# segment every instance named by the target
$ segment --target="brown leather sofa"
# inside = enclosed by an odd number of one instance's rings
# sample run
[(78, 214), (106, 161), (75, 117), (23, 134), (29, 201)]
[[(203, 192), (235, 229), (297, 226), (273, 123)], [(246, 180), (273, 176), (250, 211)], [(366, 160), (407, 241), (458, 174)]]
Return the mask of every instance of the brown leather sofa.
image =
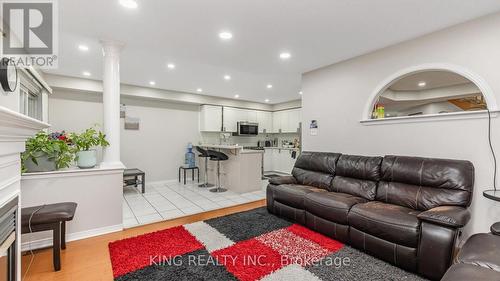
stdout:
[(269, 212), (304, 225), (337, 240), (348, 244), (409, 271), (415, 272), (434, 280), (440, 279), (451, 264), (453, 254), (461, 228), (470, 220), (470, 214), (467, 208), (470, 204), (473, 190), (474, 170), (472, 163), (465, 161), (398, 156), (370, 157), (318, 152), (303, 152), (296, 162), (291, 176), (272, 178), (267, 188), (267, 207)]
[(483, 233), (472, 235), (463, 246), (455, 260), (455, 264), (451, 266), (444, 276), (442, 281), (459, 281), (482, 280), (500, 280), (500, 223), (497, 223), (491, 226), (491, 233)]

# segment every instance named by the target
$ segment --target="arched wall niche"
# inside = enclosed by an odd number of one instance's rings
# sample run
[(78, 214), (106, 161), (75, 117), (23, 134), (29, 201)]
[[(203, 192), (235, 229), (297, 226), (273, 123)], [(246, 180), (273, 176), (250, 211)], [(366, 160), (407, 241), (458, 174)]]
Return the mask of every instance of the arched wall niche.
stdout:
[(374, 119), (374, 111), (375, 105), (379, 102), (379, 98), (385, 93), (389, 93), (388, 89), (393, 86), (397, 82), (406, 78), (410, 79), (413, 76), (426, 72), (450, 72), (461, 76), (469, 81), (478, 88), (483, 97), (488, 109), (495, 114), (498, 110), (496, 99), (490, 87), (483, 78), (471, 71), (463, 67), (455, 65), (442, 63), (434, 63), (430, 64), (424, 64), (403, 69), (391, 75), (382, 81), (371, 94), (365, 106), (361, 120), (362, 123), (395, 122), (411, 122), (430, 121), (445, 118), (451, 119), (470, 118), (480, 118), (488, 115), (486, 108), (482, 110), (455, 112), (450, 112), (438, 114), (426, 114), (411, 116), (402, 116), (378, 119)]

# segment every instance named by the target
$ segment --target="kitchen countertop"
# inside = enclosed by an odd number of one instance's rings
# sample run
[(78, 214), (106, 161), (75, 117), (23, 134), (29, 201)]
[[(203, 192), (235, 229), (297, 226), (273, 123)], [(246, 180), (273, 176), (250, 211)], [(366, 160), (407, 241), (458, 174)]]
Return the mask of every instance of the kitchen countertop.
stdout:
[(219, 144), (201, 144), (198, 146), (203, 147), (215, 148), (224, 149), (243, 149), (243, 146), (239, 145), (235, 145)]
[(295, 150), (297, 151), (301, 149), (297, 148), (290, 148), (274, 147), (263, 147), (266, 149), (273, 149), (288, 150)]

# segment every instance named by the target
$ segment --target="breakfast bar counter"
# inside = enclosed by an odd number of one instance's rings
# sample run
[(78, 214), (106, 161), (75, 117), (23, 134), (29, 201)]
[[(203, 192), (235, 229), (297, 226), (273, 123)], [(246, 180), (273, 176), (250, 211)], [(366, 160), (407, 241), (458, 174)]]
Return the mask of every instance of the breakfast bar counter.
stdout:
[[(229, 159), (221, 162), (221, 179), (222, 187), (237, 193), (244, 193), (261, 190), (262, 185), (262, 159), (264, 151), (262, 150), (256, 150), (244, 149), (243, 146), (233, 145), (202, 144), (199, 146), (205, 149), (219, 151), (227, 155)], [(210, 183), (215, 184), (216, 180), (217, 162), (208, 160), (208, 179)], [(200, 171), (204, 173), (205, 167), (204, 169), (205, 162), (203, 158), (199, 158)]]

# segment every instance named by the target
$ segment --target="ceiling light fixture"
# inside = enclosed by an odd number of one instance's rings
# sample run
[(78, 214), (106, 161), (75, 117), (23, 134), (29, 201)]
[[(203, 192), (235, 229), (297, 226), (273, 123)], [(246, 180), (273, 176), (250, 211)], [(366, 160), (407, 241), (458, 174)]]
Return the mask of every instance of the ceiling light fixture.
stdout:
[(234, 94), (234, 98), (238, 99), (240, 97), (237, 93), (235, 96)]
[(151, 81), (150, 80), (149, 85), (154, 86), (156, 84), (155, 81)]
[(299, 91), (299, 95), (302, 95), (304, 93), (301, 91)]
[(224, 79), (227, 80), (231, 80), (231, 76), (229, 75), (224, 75)]
[(272, 84), (268, 84), (266, 87), (268, 88), (266, 89), (270, 89), (274, 87), (273, 86)]
[(287, 52), (284, 52), (280, 54), (279, 57), (284, 60), (291, 58), (291, 54)]
[(233, 37), (232, 33), (231, 33), (227, 31), (224, 31), (219, 33), (219, 38), (223, 40), (229, 40)]
[(196, 91), (201, 93), (203, 90), (202, 88), (197, 88)]
[(119, 1), (122, 6), (129, 9), (134, 9), (138, 7), (138, 5), (136, 1), (134, 0), (121, 0)]
[(167, 68), (171, 69), (175, 69), (176, 65), (175, 67), (175, 64), (171, 63), (168, 63), (167, 66)]
[(82, 74), (85, 76), (91, 76), (91, 73), (87, 71), (83, 71)]
[(85, 45), (79, 45), (78, 48), (80, 51), (84, 51), (85, 52), (89, 50), (89, 47)]
[(421, 87), (425, 87), (426, 86), (426, 82), (424, 81), (420, 81), (419, 83), (418, 81), (418, 86)]

